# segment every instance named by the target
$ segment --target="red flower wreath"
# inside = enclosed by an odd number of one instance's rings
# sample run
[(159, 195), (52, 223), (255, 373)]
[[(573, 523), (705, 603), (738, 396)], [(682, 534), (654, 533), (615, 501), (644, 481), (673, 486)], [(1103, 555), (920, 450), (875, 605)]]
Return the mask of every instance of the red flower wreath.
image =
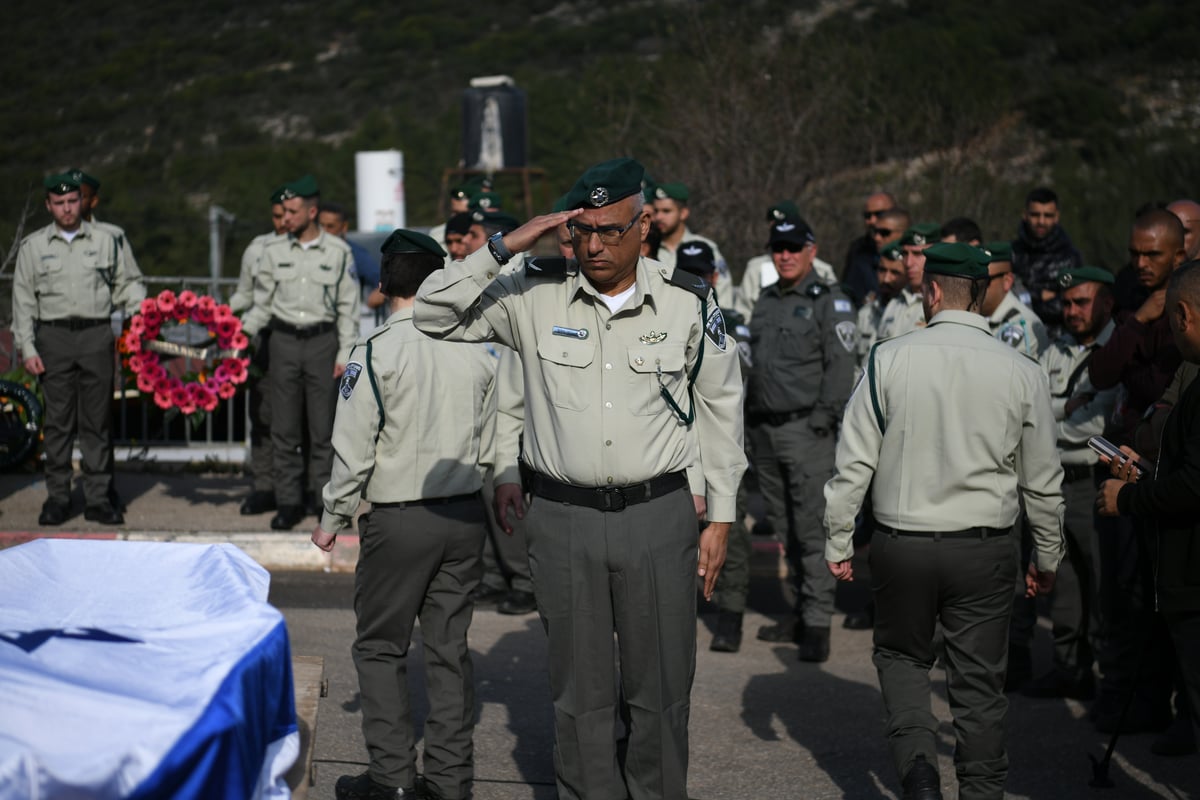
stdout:
[[(250, 345), (239, 320), (226, 304), (219, 304), (210, 296), (197, 296), (193, 291), (183, 291), (177, 296), (169, 290), (165, 290), (156, 297), (142, 300), (140, 313), (134, 315), (120, 342), (120, 348), (141, 392), (153, 395), (156, 405), (165, 410), (176, 408), (185, 415), (215, 410), (220, 400), (232, 398), (236, 392), (236, 387), (247, 379), (249, 359), (240, 355)], [(164, 326), (172, 327), (190, 322), (205, 327), (209, 335), (209, 343), (199, 348), (182, 345), (159, 338)], [(160, 362), (160, 356), (190, 358), (204, 361), (204, 366), (199, 372), (176, 377)]]

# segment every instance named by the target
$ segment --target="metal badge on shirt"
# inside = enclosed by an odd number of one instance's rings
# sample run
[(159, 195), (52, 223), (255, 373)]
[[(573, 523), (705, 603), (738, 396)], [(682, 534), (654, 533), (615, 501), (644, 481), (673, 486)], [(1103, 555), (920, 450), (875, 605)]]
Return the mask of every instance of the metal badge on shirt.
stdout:
[(341, 397), (348, 400), (351, 396), (357, 381), (363, 369), (363, 365), (357, 362), (351, 362), (347, 365), (341, 381), (340, 388)]
[(714, 307), (709, 314), (705, 324), (705, 333), (709, 340), (723, 352), (726, 348), (727, 335), (723, 315), (719, 307)]

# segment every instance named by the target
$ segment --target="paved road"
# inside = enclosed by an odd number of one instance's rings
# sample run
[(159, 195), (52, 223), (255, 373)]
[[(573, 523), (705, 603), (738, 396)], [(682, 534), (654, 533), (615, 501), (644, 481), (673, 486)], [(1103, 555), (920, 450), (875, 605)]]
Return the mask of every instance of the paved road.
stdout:
[[(695, 687), (692, 697), (690, 794), (698, 800), (732, 800), (736, 798), (895, 798), (897, 790), (882, 734), (882, 705), (870, 656), (870, 633), (843, 630), (836, 616), (831, 660), (822, 666), (798, 663), (794, 647), (755, 642), (752, 633), (785, 603), (769, 568), (753, 578), (746, 644), (738, 655), (708, 652), (712, 610), (702, 611)], [(351, 574), (353, 543), (335, 560), (313, 557), (304, 526), (289, 535), (269, 532), (268, 516), (241, 518), (236, 509), (247, 482), (235, 476), (177, 472), (121, 472), (117, 483), (130, 506), (125, 529), (102, 528), (73, 517), (61, 533), (191, 541), (232, 540), (264, 563), (301, 565), (305, 571), (273, 570), (272, 600), (287, 617), (294, 654), (323, 656), (330, 694), (320, 701), (315, 753), (317, 781), (308, 797), (331, 798), (337, 775), (360, 772), (366, 759), (359, 726), (357, 687), (349, 652), (354, 627)], [(482, 800), (544, 800), (553, 797), (551, 714), (545, 669), (545, 640), (536, 616), (510, 617), (485, 609), (477, 611), (470, 635), (478, 682), (479, 722), (476, 733), (476, 796)], [(1075, 702), (1035, 701), (1014, 695), (1009, 716), (1010, 798), (1093, 798), (1087, 753), (1101, 754), (1106, 740), (1090, 730), (1083, 706)], [(1200, 798), (1200, 757), (1166, 760), (1149, 753), (1150, 735), (1123, 737), (1110, 772), (1118, 788), (1098, 796), (1117, 798)], [(0, 547), (43, 533), (35, 523), (45, 488), (36, 474), (0, 474)], [(952, 733), (942, 673), (935, 669), (933, 711), (941, 721), (939, 759), (948, 798), (953, 796)], [(1049, 664), (1048, 634), (1038, 629), (1039, 668)], [(417, 658), (412, 671), (417, 685), (423, 676)]]

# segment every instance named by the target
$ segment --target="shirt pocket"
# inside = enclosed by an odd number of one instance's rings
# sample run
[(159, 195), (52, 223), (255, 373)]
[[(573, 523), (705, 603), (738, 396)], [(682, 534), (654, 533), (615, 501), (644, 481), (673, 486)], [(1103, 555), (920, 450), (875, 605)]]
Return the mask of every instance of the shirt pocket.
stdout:
[[(636, 415), (650, 415), (672, 411), (662, 395), (659, 386), (666, 386), (676, 404), (687, 413), (686, 389), (687, 385), (685, 345), (681, 344), (632, 345), (628, 350), (628, 364), (632, 371), (628, 395), (629, 411)], [(661, 385), (659, 378), (661, 369)]]
[(98, 297), (107, 299), (110, 295), (115, 277), (115, 253), (108, 248), (103, 248), (94, 252), (88, 252), (84, 257), (83, 262), (88, 274), (92, 280), (92, 287)]
[(272, 274), (275, 284), (275, 292), (277, 300), (286, 303), (295, 303), (300, 299), (303, 285), (301, 271), (295, 262), (281, 262), (274, 265)]
[(34, 279), (35, 291), (39, 297), (50, 297), (65, 294), (65, 273), (63, 261), (57, 257), (43, 258), (36, 266)]
[(537, 349), (540, 368), (546, 392), (555, 407), (576, 411), (584, 410), (589, 407), (588, 384), (586, 369), (594, 362), (596, 346), (594, 342), (554, 336), (540, 341)]

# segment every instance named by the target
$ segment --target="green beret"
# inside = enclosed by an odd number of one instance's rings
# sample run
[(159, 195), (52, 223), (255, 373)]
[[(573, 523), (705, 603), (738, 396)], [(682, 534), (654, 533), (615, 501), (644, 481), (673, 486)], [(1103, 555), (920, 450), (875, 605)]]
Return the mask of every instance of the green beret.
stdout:
[(768, 222), (774, 222), (780, 220), (788, 220), (795, 221), (801, 218), (798, 208), (794, 202), (790, 200), (783, 200), (769, 207), (766, 218)]
[(270, 201), (272, 205), (281, 204), (285, 197), (285, 186), (280, 186), (273, 191), (270, 197)]
[(98, 179), (88, 174), (79, 168), (70, 168), (66, 173), (74, 179), (75, 183), (81, 186), (85, 184), (90, 186), (93, 190), (98, 191), (101, 185)]
[(658, 185), (655, 190), (654, 199), (669, 199), (681, 203), (686, 203), (689, 198), (689, 191), (687, 186), (682, 183), (664, 183)]
[(1108, 285), (1113, 285), (1115, 280), (1113, 274), (1107, 270), (1093, 266), (1085, 266), (1061, 272), (1057, 280), (1060, 287), (1065, 290), (1089, 282), (1097, 282)]
[(72, 192), (79, 191), (79, 183), (69, 174), (55, 174), (44, 178), (43, 184), (48, 193), (58, 195), (63, 195)]
[(676, 267), (699, 276), (709, 276), (716, 268), (714, 253), (707, 243), (695, 240), (682, 243), (676, 254)]
[(640, 163), (631, 158), (618, 158), (594, 165), (584, 172), (566, 196), (567, 208), (599, 208), (615, 203), (641, 191), (644, 168)]
[(484, 175), (475, 175), (464, 182), (461, 187), (465, 192), (468, 197), (486, 191), (490, 191), (493, 186), (492, 180)]
[(920, 223), (910, 227), (904, 233), (899, 242), (901, 246), (907, 245), (912, 246), (924, 246), (935, 242), (940, 238), (941, 226), (937, 223)]
[(556, 213), (566, 211), (568, 210), (567, 202), (568, 200), (568, 195), (563, 195), (556, 199), (552, 207), (552, 213)]
[(655, 198), (655, 193), (658, 185), (652, 181), (646, 181), (642, 189), (643, 199), (645, 203), (650, 203), (652, 204)]
[(969, 244), (957, 243), (934, 243), (925, 248), (923, 252), (925, 259), (924, 272), (929, 273), (974, 279), (988, 277), (988, 266), (990, 257), (987, 252), (980, 248)]
[(472, 210), (481, 209), (486, 211), (491, 210), (499, 210), (503, 206), (502, 196), (494, 192), (479, 192), (471, 196), (467, 210)]
[(305, 175), (299, 179), (284, 185), (281, 192), (281, 199), (285, 200), (297, 197), (308, 198), (316, 196), (320, 193), (319, 186), (316, 179), (311, 175)]
[(428, 253), (444, 258), (447, 254), (437, 242), (426, 234), (404, 229), (396, 229), (388, 237), (381, 246), (381, 253), (385, 255), (394, 254), (417, 253)]
[(990, 263), (1003, 262), (1011, 262), (1012, 258), (1012, 249), (1011, 242), (1003, 240), (985, 242), (982, 247), (990, 255)]
[(450, 188), (449, 193), (449, 198), (457, 200), (469, 199), (470, 195), (468, 188), (464, 183)]
[(898, 240), (894, 240), (883, 244), (880, 247), (879, 253), (882, 258), (893, 261), (899, 261), (903, 259), (904, 253)]
[(499, 228), (506, 232), (512, 231), (519, 227), (521, 223), (515, 218), (509, 215), (499, 211), (490, 211), (483, 209), (476, 209), (470, 212), (471, 223), (490, 226)]

